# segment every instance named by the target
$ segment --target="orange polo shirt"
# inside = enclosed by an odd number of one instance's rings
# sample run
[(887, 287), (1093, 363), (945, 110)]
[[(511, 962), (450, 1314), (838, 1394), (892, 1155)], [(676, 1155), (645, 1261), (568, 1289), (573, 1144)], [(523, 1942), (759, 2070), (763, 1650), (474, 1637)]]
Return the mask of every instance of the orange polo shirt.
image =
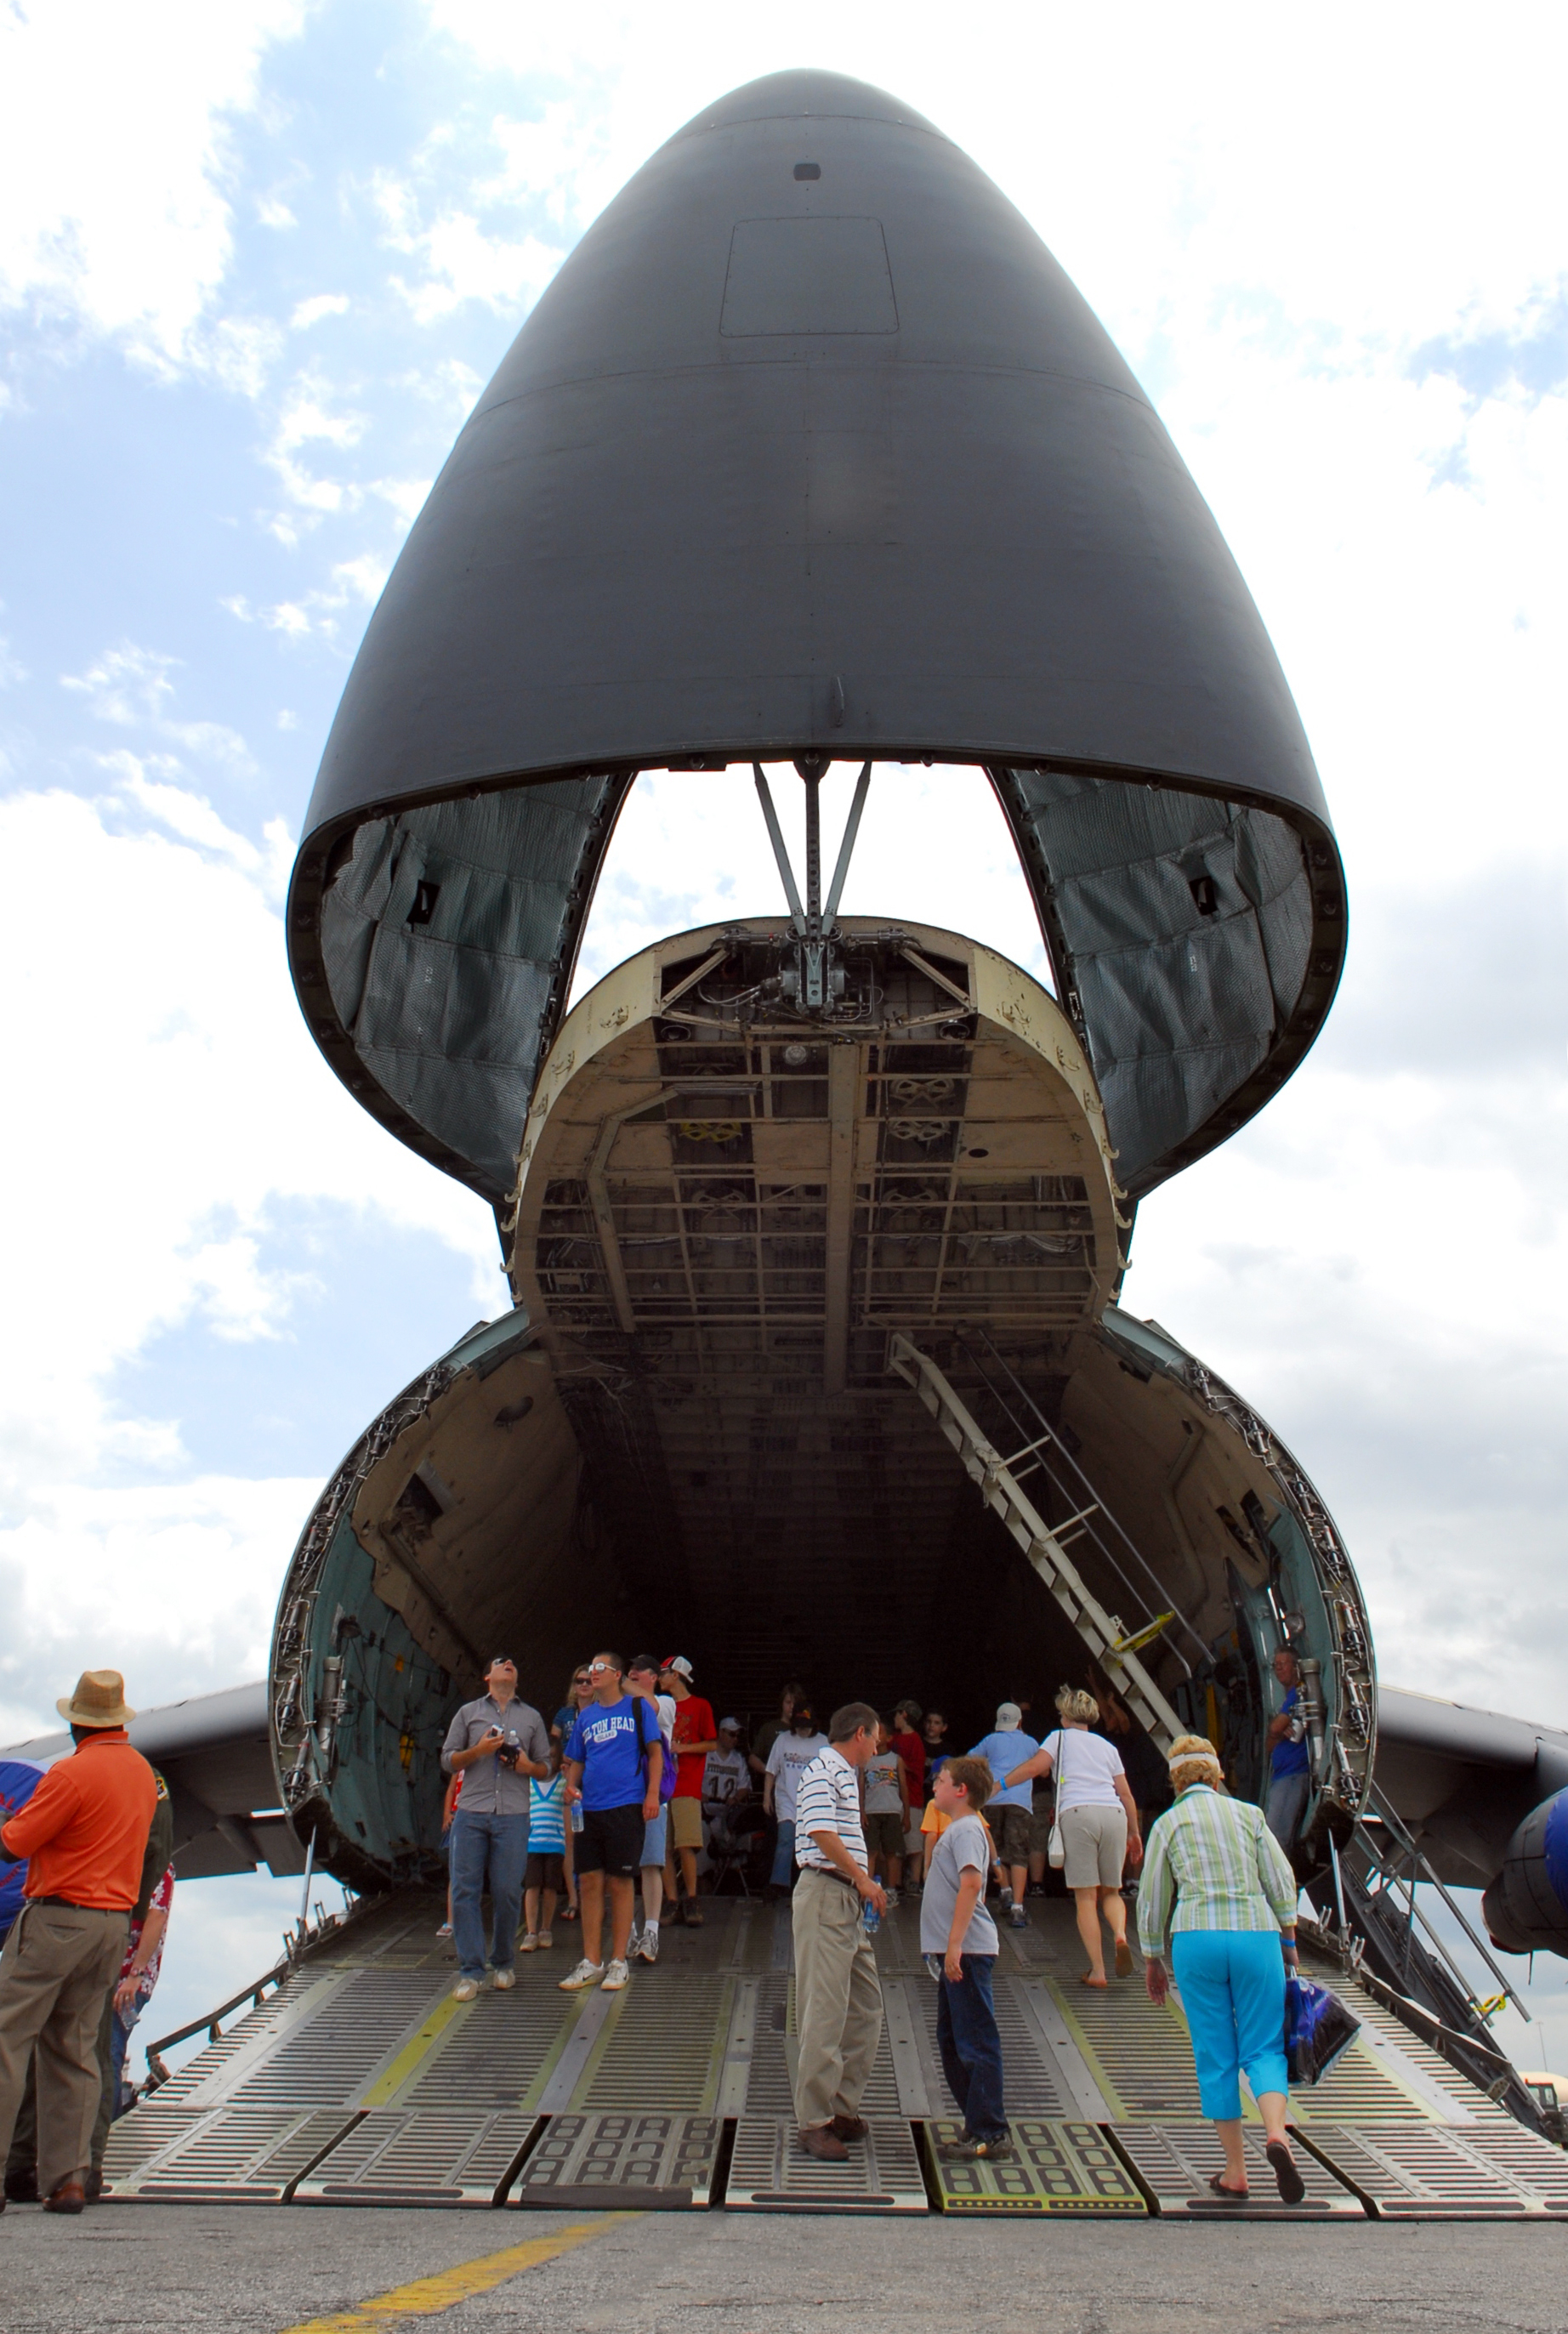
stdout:
[(29, 1859), (24, 1898), (60, 1897), (84, 1907), (129, 1911), (137, 1901), (145, 1852), (158, 1798), (152, 1767), (131, 1744), (124, 1729), (100, 1729), (83, 1736), (73, 1755), (57, 1761), (44, 1777), (27, 1805), (0, 1829), (0, 1841), (12, 1857)]

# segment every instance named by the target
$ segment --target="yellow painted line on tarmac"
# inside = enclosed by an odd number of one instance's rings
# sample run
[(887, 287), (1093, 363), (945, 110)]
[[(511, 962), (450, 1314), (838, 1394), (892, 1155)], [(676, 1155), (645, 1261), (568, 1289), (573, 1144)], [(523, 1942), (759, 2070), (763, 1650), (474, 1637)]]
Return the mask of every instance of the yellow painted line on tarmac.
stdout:
[(530, 2268), (540, 2265), (640, 2215), (633, 2212), (599, 2214), (593, 2222), (574, 2224), (551, 2235), (533, 2239), (371, 2297), (344, 2311), (314, 2318), (285, 2329), (283, 2334), (353, 2334), (401, 2319), (433, 2316), (478, 2293), (488, 2291)]

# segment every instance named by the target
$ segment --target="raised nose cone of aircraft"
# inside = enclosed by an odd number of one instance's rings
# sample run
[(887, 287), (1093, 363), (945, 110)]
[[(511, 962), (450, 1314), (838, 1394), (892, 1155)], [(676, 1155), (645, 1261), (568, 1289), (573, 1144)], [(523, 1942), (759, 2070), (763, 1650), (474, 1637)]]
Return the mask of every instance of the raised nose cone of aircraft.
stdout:
[(1044, 754), (1260, 792), (1326, 816), (1310, 752), (1265, 632), (1218, 530), (1137, 380), (1033, 229), (961, 149), (891, 97), (835, 74), (772, 75), (705, 110), (653, 156), (587, 232), (542, 296), (462, 432), (375, 614), (329, 747), (310, 818), (460, 781), (715, 753), (935, 753), (984, 761)]
[(1282, 1082), (1319, 1027), (1338, 976), (1343, 926), (1340, 868), (1309, 747), (1266, 632), (1212, 516), (1137, 381), (1031, 227), (961, 149), (897, 100), (836, 74), (803, 71), (768, 77), (704, 110), (655, 153), (585, 235), (537, 304), (466, 426), (394, 568), (344, 692), (311, 805), (290, 923), (306, 1013), (339, 1071), (403, 1138), (493, 1196), (502, 1189), (540, 1051), (557, 1027), (583, 913), (624, 791), (635, 769), (807, 755), (982, 763), (992, 774), (1040, 908), (1062, 999), (1092, 1051), (1129, 1190), (1137, 1194), (1231, 1131)]

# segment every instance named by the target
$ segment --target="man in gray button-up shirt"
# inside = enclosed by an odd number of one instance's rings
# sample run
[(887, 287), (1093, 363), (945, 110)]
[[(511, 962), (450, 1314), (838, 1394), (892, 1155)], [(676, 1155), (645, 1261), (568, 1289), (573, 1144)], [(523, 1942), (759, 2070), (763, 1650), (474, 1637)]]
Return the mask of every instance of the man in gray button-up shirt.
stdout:
[(498, 1991), (515, 1984), (514, 1956), (528, 1839), (531, 1780), (549, 1775), (548, 1733), (538, 1712), (516, 1698), (517, 1667), (508, 1656), (497, 1656), (486, 1672), (487, 1694), (461, 1706), (451, 1721), (440, 1759), (444, 1771), (463, 1774), (463, 1785), (451, 1828), (450, 1850), (454, 1935), (460, 1967), (457, 1999), (472, 2000), (486, 1974), (487, 1961), (481, 1905), (488, 1883), (494, 1916), (488, 1963)]

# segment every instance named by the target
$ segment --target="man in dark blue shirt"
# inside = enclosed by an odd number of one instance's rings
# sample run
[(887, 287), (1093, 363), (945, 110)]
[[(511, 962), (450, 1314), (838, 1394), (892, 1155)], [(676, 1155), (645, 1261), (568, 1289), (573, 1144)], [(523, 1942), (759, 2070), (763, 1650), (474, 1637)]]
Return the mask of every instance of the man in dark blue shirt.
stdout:
[(1280, 1648), (1273, 1659), (1274, 1675), (1285, 1691), (1281, 1712), (1271, 1721), (1266, 1738), (1272, 1752), (1268, 1794), (1265, 1812), (1267, 1824), (1283, 1850), (1289, 1855), (1304, 1811), (1311, 1786), (1310, 1753), (1304, 1737), (1304, 1720), (1300, 1693), (1301, 1675), (1296, 1655), (1289, 1648)]
[[(633, 1915), (634, 1879), (641, 1861), (645, 1825), (658, 1815), (663, 1743), (657, 1709), (652, 1701), (625, 1693), (621, 1655), (602, 1652), (586, 1665), (593, 1698), (579, 1711), (564, 1744), (565, 1796), (572, 1812), (574, 1867), (579, 1892), (584, 1957), (570, 1976), (561, 1982), (562, 1990), (577, 1991), (595, 1985), (618, 1992), (628, 1982), (627, 1955)], [(607, 1971), (600, 1961), (605, 1879), (609, 1885), (612, 1921), (612, 1954)]]

